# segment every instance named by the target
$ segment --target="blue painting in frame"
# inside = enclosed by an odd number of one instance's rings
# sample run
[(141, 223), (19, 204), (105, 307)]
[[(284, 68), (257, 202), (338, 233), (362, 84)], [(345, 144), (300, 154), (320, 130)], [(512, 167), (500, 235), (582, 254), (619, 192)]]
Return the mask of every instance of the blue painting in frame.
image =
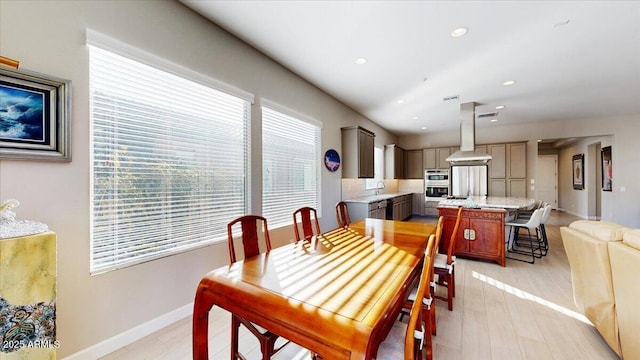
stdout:
[(333, 149), (330, 149), (326, 151), (324, 161), (326, 167), (329, 171), (333, 172), (337, 171), (340, 165), (340, 157), (337, 151)]
[(69, 142), (70, 81), (28, 71), (0, 68), (0, 159), (70, 161)]

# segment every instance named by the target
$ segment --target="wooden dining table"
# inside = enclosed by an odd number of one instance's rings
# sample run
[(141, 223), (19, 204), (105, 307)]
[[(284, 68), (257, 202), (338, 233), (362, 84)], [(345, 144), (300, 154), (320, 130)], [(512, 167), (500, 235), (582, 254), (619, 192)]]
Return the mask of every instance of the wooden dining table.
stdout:
[(429, 235), (435, 231), (435, 224), (430, 224), (373, 219), (365, 219), (352, 223), (349, 227), (334, 229), (312, 239), (282, 246), (265, 253), (215, 269), (202, 278), (196, 292), (193, 317), (193, 359), (208, 360), (208, 313), (213, 306), (218, 306), (236, 315), (251, 321), (321, 356), (324, 360), (341, 359), (374, 359), (379, 345), (385, 338), (397, 317), (411, 288), (419, 275), (423, 257)]

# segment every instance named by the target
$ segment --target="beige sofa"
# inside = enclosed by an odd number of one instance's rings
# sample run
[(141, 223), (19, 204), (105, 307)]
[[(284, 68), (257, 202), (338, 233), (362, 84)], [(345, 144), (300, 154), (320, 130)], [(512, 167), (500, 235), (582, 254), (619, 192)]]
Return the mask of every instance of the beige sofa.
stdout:
[(561, 228), (561, 235), (571, 269), (574, 299), (576, 306), (594, 325), (608, 344), (621, 358), (632, 359), (640, 359), (640, 347), (634, 327), (640, 324), (640, 307), (635, 306), (640, 295), (640, 284), (637, 280), (637, 275), (640, 271), (640, 230), (634, 230), (612, 222), (580, 220)]

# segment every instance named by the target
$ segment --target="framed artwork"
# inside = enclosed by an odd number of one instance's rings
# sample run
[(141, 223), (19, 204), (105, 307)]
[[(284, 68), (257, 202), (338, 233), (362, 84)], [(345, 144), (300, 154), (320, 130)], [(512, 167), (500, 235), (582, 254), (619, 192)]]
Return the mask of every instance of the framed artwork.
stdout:
[(0, 68), (0, 159), (67, 161), (71, 160), (69, 149), (70, 99), (70, 81), (56, 78), (24, 70)]
[(573, 188), (579, 190), (584, 189), (584, 154), (573, 155), (572, 162), (573, 184)]
[(602, 191), (612, 191), (612, 177), (613, 179), (612, 170), (612, 161), (611, 146), (608, 146), (601, 149), (602, 174)]
[(337, 151), (333, 149), (330, 149), (326, 151), (324, 158), (324, 162), (326, 167), (329, 171), (333, 172), (337, 171), (340, 165), (340, 157)]

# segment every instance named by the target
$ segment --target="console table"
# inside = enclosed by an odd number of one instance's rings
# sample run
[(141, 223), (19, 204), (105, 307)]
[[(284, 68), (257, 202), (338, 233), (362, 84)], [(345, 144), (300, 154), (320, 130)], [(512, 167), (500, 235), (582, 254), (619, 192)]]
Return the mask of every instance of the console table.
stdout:
[(33, 235), (0, 239), (0, 328), (8, 329), (0, 333), (0, 359), (7, 360), (55, 360), (59, 344), (56, 340), (56, 313), (55, 309), (56, 293), (56, 234), (48, 231), (43, 233)]

